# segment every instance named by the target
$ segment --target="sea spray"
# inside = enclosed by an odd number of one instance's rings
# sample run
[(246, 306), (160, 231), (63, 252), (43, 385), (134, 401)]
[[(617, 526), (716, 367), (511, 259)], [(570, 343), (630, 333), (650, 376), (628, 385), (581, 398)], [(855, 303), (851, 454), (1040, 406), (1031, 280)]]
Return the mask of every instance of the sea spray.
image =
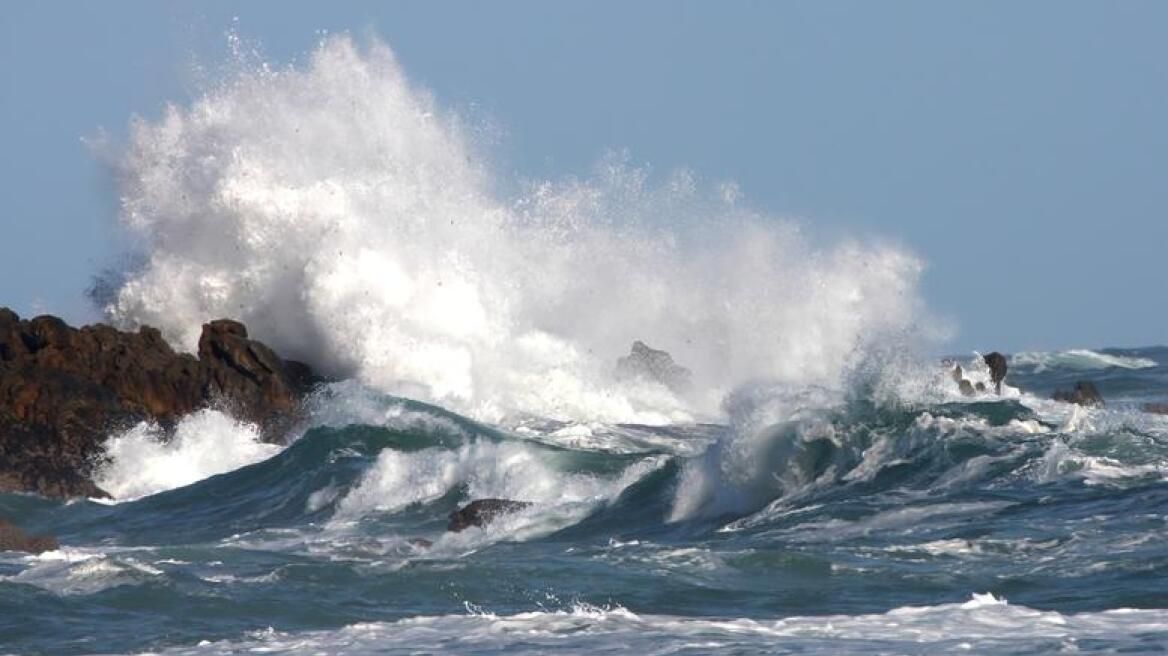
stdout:
[[(589, 178), (511, 183), (495, 178), (460, 119), (407, 79), (387, 47), (375, 42), (363, 48), (344, 35), (324, 39), (301, 68), (243, 64), (188, 106), (171, 105), (158, 120), (137, 119), (119, 160), (123, 226), (141, 245), (140, 265), (121, 273), (105, 312), (118, 326), (157, 325), (178, 348), (193, 349), (201, 322), (220, 316), (236, 317), (277, 350), (336, 376), (352, 376), (382, 391), (438, 402), (481, 419), (498, 421), (517, 413), (584, 421), (670, 423), (717, 416), (725, 393), (752, 379), (834, 386), (882, 335), (901, 335), (919, 328), (918, 260), (893, 247), (852, 242), (825, 248), (814, 247), (796, 224), (747, 210), (725, 187), (706, 192), (684, 171), (659, 182), (620, 156), (605, 159)], [(654, 383), (616, 380), (612, 366), (636, 338), (667, 351), (695, 373), (693, 391), (680, 396)], [(501, 197), (495, 188), (522, 188), (517, 196)]]
[(258, 426), (235, 420), (219, 411), (207, 409), (193, 413), (181, 419), (169, 439), (159, 426), (146, 421), (110, 438), (105, 447), (105, 458), (95, 474), (95, 482), (116, 500), (125, 501), (180, 487), (263, 460), (280, 451), (280, 446), (261, 443)]

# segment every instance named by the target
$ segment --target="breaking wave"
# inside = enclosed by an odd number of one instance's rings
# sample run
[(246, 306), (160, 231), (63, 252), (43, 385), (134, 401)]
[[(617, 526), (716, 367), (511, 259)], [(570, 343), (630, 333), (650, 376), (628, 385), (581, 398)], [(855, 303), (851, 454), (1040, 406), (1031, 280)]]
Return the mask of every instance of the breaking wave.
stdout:
[(494, 653), (581, 653), (634, 652), (642, 654), (708, 653), (726, 651), (738, 654), (860, 654), (883, 653), (924, 654), (969, 652), (999, 654), (1080, 651), (1078, 644), (1104, 640), (1115, 650), (1152, 651), (1168, 647), (1168, 611), (1123, 609), (1091, 613), (1065, 614), (1012, 605), (990, 594), (974, 594), (968, 602), (893, 609), (884, 614), (789, 617), (773, 620), (699, 618), (637, 614), (621, 607), (600, 607), (582, 604), (560, 611), (496, 615), (474, 607), (465, 615), (416, 617), (398, 622), (356, 624), (334, 631), (287, 633), (272, 629), (257, 631), (244, 641), (205, 643), (196, 647), (167, 650), (166, 654), (202, 655), (255, 651), (310, 654), (322, 648), (350, 653), (385, 654), (427, 652)]
[(1067, 351), (1049, 352), (1024, 352), (1013, 355), (1010, 359), (1011, 363), (1018, 366), (1031, 367), (1038, 372), (1053, 368), (1082, 371), (1115, 367), (1125, 369), (1143, 369), (1157, 366), (1156, 361), (1146, 357), (1128, 356), (1104, 353), (1085, 349), (1072, 349)]
[[(137, 119), (119, 159), (123, 225), (140, 246), (139, 264), (113, 279), (104, 311), (118, 326), (155, 325), (179, 348), (194, 349), (202, 321), (225, 316), (238, 319), (282, 354), (309, 361), (327, 374), (355, 378), (382, 391), (437, 402), (480, 419), (495, 421), (520, 413), (570, 420), (662, 424), (720, 415), (723, 397), (744, 382), (762, 379), (835, 387), (891, 340), (913, 341), (922, 323), (916, 283), (922, 264), (895, 246), (856, 242), (819, 247), (795, 223), (743, 208), (732, 184), (709, 189), (683, 170), (658, 181), (622, 156), (606, 157), (591, 176), (555, 181), (500, 180), (476, 140), (475, 126), (441, 107), (426, 91), (409, 82), (388, 47), (375, 42), (363, 48), (341, 35), (324, 39), (300, 68), (239, 60), (232, 75), (187, 106), (172, 105), (157, 120)], [(612, 366), (636, 338), (669, 351), (695, 374), (692, 390), (676, 393), (657, 383), (615, 378)]]
[(221, 412), (207, 409), (193, 413), (181, 419), (171, 435), (155, 424), (144, 422), (125, 432), (111, 437), (105, 444), (105, 458), (94, 475), (96, 484), (118, 501), (138, 498), (189, 485), (214, 475), (225, 473), (268, 458), (280, 451), (282, 447), (261, 442), (258, 426), (236, 420)]

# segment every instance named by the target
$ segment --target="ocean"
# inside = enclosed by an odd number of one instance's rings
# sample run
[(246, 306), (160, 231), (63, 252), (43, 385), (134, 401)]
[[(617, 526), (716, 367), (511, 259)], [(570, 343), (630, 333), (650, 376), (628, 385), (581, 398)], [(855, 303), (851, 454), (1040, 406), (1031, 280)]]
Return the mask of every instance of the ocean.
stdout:
[[(881, 654), (1105, 652), (1156, 653), (1168, 650), (1168, 417), (1141, 410), (1168, 397), (1168, 347), (1013, 353), (1003, 392), (962, 396), (940, 359), (950, 332), (920, 298), (921, 258), (881, 239), (824, 239), (802, 221), (753, 210), (735, 185), (684, 171), (661, 174), (614, 152), (584, 176), (547, 181), (512, 177), (490, 160), (491, 127), (445, 107), (409, 79), (387, 47), (330, 36), (296, 65), (268, 64), (235, 40), (237, 61), (191, 102), (133, 122), (127, 141), (106, 154), (118, 171), (121, 225), (135, 251), (97, 280), (92, 293), (106, 320), (121, 328), (155, 325), (176, 349), (194, 349), (202, 321), (231, 316), (283, 356), (303, 360), (335, 381), (316, 389), (285, 446), (261, 443), (258, 430), (213, 407), (186, 416), (171, 433), (147, 424), (112, 431), (94, 479), (113, 499), (58, 501), (27, 495), (0, 495), (0, 515), (29, 531), (57, 536), (63, 547), (40, 555), (0, 553), (0, 654), (776, 653)], [(448, 532), (449, 514), (479, 498), (527, 502), (483, 526)], [(670, 376), (616, 366), (636, 340), (671, 354)], [(1048, 399), (1080, 380), (1094, 380), (1108, 405), (1089, 409)], [(978, 354), (958, 357), (972, 382), (989, 376)]]
[[(177, 438), (164, 446), (134, 432), (116, 438), (119, 463), (98, 480), (123, 500), (60, 502), (24, 495), (0, 496), (0, 512), (26, 528), (59, 536), (65, 548), (37, 556), (6, 553), (0, 559), (0, 636), (10, 653), (618, 653), (937, 653), (1156, 652), (1168, 648), (1168, 418), (1138, 410), (1168, 385), (1168, 348), (1015, 355), (1005, 397), (951, 398), (922, 406), (880, 407), (860, 397), (829, 407), (808, 406), (753, 438), (744, 460), (732, 427), (724, 424), (646, 425), (531, 422), (506, 430), (435, 407), (338, 383), (320, 392), (314, 401), (333, 409), (285, 449), (255, 444), (244, 427), (212, 411), (186, 420)], [(446, 532), (448, 513), (475, 498), (509, 498), (534, 504), (479, 528)], [(1110, 404), (1103, 410), (1045, 401), (1046, 391), (1081, 378), (1094, 379)]]

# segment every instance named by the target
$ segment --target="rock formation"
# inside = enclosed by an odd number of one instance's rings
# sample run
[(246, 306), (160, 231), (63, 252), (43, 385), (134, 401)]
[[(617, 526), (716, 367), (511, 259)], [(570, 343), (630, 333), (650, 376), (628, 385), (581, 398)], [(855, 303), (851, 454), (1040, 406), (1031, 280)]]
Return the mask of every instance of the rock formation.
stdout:
[(1168, 403), (1149, 403), (1142, 406), (1143, 411), (1148, 413), (1168, 415)]
[(983, 360), (989, 369), (991, 376), (991, 381), (995, 387), (995, 391), (999, 396), (1001, 393), (1001, 385), (1005, 378), (1008, 370), (1007, 359), (1000, 353), (995, 351), (983, 356)]
[(691, 387), (691, 372), (686, 368), (676, 364), (668, 352), (651, 348), (639, 340), (634, 342), (629, 355), (618, 359), (616, 367), (617, 376), (621, 378), (641, 378), (661, 383), (674, 392), (684, 392)]
[(474, 526), (481, 527), (488, 524), (500, 515), (507, 514), (519, 511), (532, 505), (530, 502), (488, 498), (473, 501), (462, 508), (451, 513), (447, 531), (458, 532)]
[(1093, 383), (1089, 381), (1080, 381), (1075, 384), (1074, 389), (1070, 392), (1058, 390), (1053, 393), (1052, 399), (1059, 401), (1076, 404), (1088, 407), (1105, 407), (1105, 401)]
[(197, 357), (173, 351), (155, 328), (143, 327), (136, 332), (122, 332), (102, 323), (77, 329), (50, 315), (23, 321), (7, 308), (0, 308), (0, 491), (23, 491), (58, 497), (105, 495), (89, 480), (89, 472), (108, 434), (148, 419), (170, 428), (181, 416), (206, 406), (219, 407), (244, 420), (257, 423), (267, 441), (279, 441), (295, 418), (300, 399), (316, 380), (308, 366), (282, 360), (260, 342), (249, 339), (243, 324), (225, 319), (204, 324)]
[(972, 383), (967, 379), (962, 378), (958, 383), (959, 389), (963, 396), (972, 396), (976, 393), (976, 389)]

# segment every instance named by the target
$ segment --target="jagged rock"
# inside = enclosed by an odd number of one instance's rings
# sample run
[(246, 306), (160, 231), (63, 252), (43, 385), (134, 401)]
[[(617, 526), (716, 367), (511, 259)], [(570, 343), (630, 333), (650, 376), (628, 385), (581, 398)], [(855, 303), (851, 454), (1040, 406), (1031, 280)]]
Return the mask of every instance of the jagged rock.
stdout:
[(458, 532), (474, 526), (481, 527), (488, 524), (500, 515), (516, 512), (533, 505), (529, 502), (490, 498), (475, 500), (462, 508), (451, 513), (447, 531)]
[(5, 521), (0, 518), (0, 551), (19, 551), (37, 554), (47, 551), (56, 550), (59, 546), (57, 540), (50, 536), (29, 535), (19, 528)]
[(0, 308), (0, 491), (27, 491), (55, 497), (104, 496), (88, 476), (108, 434), (148, 419), (170, 428), (181, 416), (206, 406), (219, 406), (239, 418), (259, 424), (266, 441), (279, 441), (295, 417), (300, 399), (316, 380), (306, 365), (283, 361), (260, 342), (248, 339), (246, 329), (239, 322), (220, 320), (204, 325), (199, 345), (199, 357), (174, 352), (156, 328), (142, 327), (136, 332), (123, 332), (101, 323), (77, 329), (50, 315), (23, 321), (7, 308)]
[(1168, 415), (1168, 403), (1149, 403), (1142, 406), (1144, 412)]
[(995, 387), (995, 391), (999, 396), (1001, 393), (1001, 384), (1007, 374), (1008, 368), (1007, 359), (1000, 353), (995, 351), (983, 356), (983, 360), (990, 370), (991, 380)]
[(198, 347), (198, 356), (206, 371), (207, 394), (230, 404), (232, 411), (240, 417), (259, 424), (269, 432), (282, 433), (288, 422), (295, 414), (301, 397), (316, 380), (310, 369), (302, 363), (282, 360), (263, 343), (249, 339), (245, 325), (235, 321), (223, 319), (204, 324)]
[(691, 374), (690, 370), (675, 363), (668, 352), (651, 348), (639, 340), (633, 343), (630, 354), (618, 359), (616, 369), (617, 376), (623, 378), (643, 378), (661, 383), (675, 392), (684, 392), (691, 387)]
[(1070, 392), (1059, 390), (1054, 392), (1052, 399), (1059, 401), (1076, 404), (1089, 407), (1105, 407), (1105, 401), (1093, 383), (1089, 381), (1080, 381), (1075, 384), (1074, 389)]

